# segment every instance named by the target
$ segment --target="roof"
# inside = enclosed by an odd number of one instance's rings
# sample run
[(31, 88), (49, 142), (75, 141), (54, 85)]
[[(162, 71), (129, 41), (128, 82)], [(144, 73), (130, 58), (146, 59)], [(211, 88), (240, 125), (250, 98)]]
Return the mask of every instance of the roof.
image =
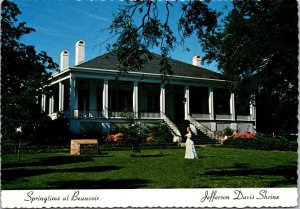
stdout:
[[(179, 61), (177, 60), (171, 59), (170, 58), (169, 63), (171, 65), (171, 69), (174, 73), (175, 76), (180, 76), (191, 77), (202, 78), (219, 79), (221, 78), (221, 74), (215, 72), (201, 67), (194, 66), (194, 65)], [(76, 66), (77, 67), (87, 68), (100, 69), (106, 69), (115, 70), (117, 69), (118, 61), (117, 57), (111, 54), (112, 53), (109, 53), (102, 55), (90, 60)], [(151, 53), (153, 58), (150, 62), (145, 65), (144, 66), (144, 73), (160, 74), (160, 70), (161, 66), (159, 64), (161, 60), (162, 59), (160, 55), (153, 53)]]

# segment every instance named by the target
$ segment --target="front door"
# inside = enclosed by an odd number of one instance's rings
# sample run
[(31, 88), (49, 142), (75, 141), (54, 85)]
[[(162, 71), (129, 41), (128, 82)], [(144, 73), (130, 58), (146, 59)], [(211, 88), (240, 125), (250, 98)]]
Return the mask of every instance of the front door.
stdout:
[(182, 86), (172, 85), (167, 87), (166, 98), (166, 115), (172, 120), (183, 120), (184, 118), (184, 87)]
[(184, 120), (184, 93), (182, 92), (174, 92), (174, 116), (175, 116), (174, 120)]

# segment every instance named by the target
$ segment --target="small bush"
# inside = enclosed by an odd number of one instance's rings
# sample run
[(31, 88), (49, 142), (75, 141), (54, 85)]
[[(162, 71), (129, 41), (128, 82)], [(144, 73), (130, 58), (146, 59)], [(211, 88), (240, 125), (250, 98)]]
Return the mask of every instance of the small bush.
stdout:
[(297, 142), (291, 141), (285, 138), (271, 138), (262, 136), (258, 136), (255, 138), (228, 138), (228, 139), (224, 141), (223, 145), (229, 147), (245, 149), (270, 150), (293, 151), (297, 151)]
[(152, 145), (157, 145), (161, 150), (161, 154), (162, 154), (164, 149), (166, 148), (167, 144), (173, 143), (172, 137), (173, 139), (173, 137), (168, 128), (165, 124), (161, 124), (159, 125), (151, 126), (143, 130), (144, 132), (145, 138), (144, 143)]
[(231, 136), (234, 132), (233, 129), (232, 129), (228, 127), (226, 127), (223, 132), (225, 132), (223, 133), (227, 136)]

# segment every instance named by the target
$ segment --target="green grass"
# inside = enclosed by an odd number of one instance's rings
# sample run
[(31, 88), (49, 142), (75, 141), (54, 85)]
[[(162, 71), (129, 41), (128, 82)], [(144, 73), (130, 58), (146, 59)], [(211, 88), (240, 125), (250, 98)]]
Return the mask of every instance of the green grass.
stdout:
[(130, 157), (130, 151), (103, 151), (103, 153), (97, 156), (70, 156), (69, 153), (42, 153), (22, 154), (21, 161), (17, 161), (17, 154), (2, 154), (2, 189), (101, 189), (110, 188), (115, 189), (130, 188), (226, 188), (261, 187), (297, 187), (297, 152), (267, 151), (247, 150), (227, 148), (209, 147), (204, 148), (196, 148), (200, 159), (192, 160), (188, 160), (184, 159), (185, 148), (173, 149), (165, 149), (164, 155), (160, 155), (159, 150), (143, 150), (134, 158)]

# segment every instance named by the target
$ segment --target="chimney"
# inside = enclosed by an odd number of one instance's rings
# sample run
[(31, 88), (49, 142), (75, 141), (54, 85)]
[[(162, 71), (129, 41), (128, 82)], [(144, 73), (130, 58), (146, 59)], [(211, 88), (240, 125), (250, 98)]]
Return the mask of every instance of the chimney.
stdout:
[(194, 56), (192, 62), (193, 65), (199, 67), (201, 67), (201, 57), (197, 55), (198, 56)]
[(77, 42), (75, 46), (76, 49), (75, 52), (76, 50), (75, 55), (75, 65), (78, 65), (82, 63), (83, 61), (84, 63), (85, 55), (85, 44), (83, 40), (81, 40)]
[(60, 71), (62, 71), (67, 68), (69, 67), (69, 52), (65, 50), (61, 52), (60, 57)]

